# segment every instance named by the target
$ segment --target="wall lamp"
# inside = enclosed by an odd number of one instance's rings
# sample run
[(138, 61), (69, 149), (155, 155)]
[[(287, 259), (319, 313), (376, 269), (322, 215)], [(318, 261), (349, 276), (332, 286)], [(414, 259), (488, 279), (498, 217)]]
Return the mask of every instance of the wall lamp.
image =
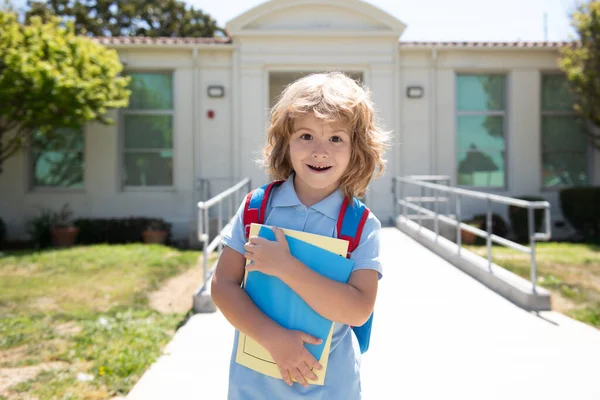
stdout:
[(422, 86), (408, 86), (406, 92), (407, 97), (410, 98), (422, 98), (424, 94), (424, 90)]
[(207, 91), (208, 97), (213, 98), (220, 98), (224, 97), (225, 91), (224, 86), (220, 85), (210, 85), (212, 86), (208, 86)]

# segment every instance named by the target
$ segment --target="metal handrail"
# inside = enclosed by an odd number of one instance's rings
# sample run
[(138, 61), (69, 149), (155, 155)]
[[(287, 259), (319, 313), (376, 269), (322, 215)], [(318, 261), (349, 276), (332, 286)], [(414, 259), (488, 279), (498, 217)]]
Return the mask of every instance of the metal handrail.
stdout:
[[(394, 215), (406, 216), (407, 208), (418, 212), (417, 218), (419, 222), (419, 230), (422, 229), (422, 215), (434, 218), (435, 241), (437, 242), (439, 237), (439, 221), (456, 227), (456, 239), (458, 256), (461, 257), (462, 242), (461, 231), (464, 230), (486, 239), (488, 267), (491, 273), (492, 257), (492, 243), (503, 245), (530, 255), (530, 273), (533, 293), (536, 293), (537, 272), (536, 267), (536, 240), (546, 241), (551, 238), (550, 203), (546, 201), (529, 201), (453, 187), (424, 181), (416, 177), (393, 177), (392, 192), (394, 196)], [(531, 246), (527, 247), (492, 233), (492, 203), (497, 203), (526, 208), (528, 212), (528, 229)], [(461, 218), (462, 212), (462, 197), (466, 197), (487, 201), (486, 227), (485, 231), (463, 223)], [(439, 192), (447, 194), (446, 203), (446, 214), (449, 214), (449, 197), (453, 196), (455, 200), (455, 219), (449, 216), (441, 215), (438, 208)], [(545, 209), (545, 232), (535, 232), (534, 209)], [(421, 196), (404, 196), (405, 190), (405, 185), (412, 185), (421, 188)], [(422, 206), (422, 199), (431, 200), (431, 196), (435, 199), (434, 203), (435, 209), (432, 211)], [(435, 194), (425, 198), (424, 189), (430, 189)], [(401, 206), (401, 214), (398, 213), (398, 206)], [(435, 176), (437, 181), (444, 177)], [(418, 205), (412, 203), (417, 201)]]
[[(206, 201), (201, 201), (197, 203), (199, 213), (197, 230), (198, 236), (198, 240), (202, 243), (204, 283), (206, 283), (216, 264), (212, 266), (210, 270), (208, 268), (208, 259), (211, 253), (218, 247), (220, 252), (223, 248), (221, 243), (224, 231), (230, 227), (233, 222), (234, 216), (234, 201), (239, 201), (238, 195), (240, 190), (245, 189), (247, 194), (251, 189), (251, 182), (250, 178), (245, 178), (233, 186), (227, 189)], [(218, 233), (209, 244), (210, 237), (209, 228), (209, 209), (216, 205), (218, 206), (217, 227)], [(222, 227), (223, 202), (228, 199), (228, 216), (226, 225)]]

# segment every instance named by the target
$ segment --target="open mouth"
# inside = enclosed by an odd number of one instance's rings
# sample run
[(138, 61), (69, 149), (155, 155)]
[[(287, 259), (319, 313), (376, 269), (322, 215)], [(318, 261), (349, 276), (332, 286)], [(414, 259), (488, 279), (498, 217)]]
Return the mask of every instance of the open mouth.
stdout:
[(326, 166), (312, 165), (308, 165), (309, 168), (314, 171), (321, 172), (325, 171), (331, 168), (331, 166)]

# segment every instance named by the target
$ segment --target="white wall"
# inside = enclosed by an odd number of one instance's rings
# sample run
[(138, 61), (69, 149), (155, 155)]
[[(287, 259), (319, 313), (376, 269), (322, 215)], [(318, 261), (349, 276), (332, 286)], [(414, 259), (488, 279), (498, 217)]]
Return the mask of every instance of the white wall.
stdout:
[[(255, 187), (267, 181), (264, 173), (253, 161), (261, 156), (268, 119), (269, 99), (283, 87), (269, 87), (269, 72), (321, 71), (331, 69), (363, 72), (366, 85), (371, 89), (378, 116), (383, 126), (394, 134), (394, 145), (387, 153), (388, 164), (385, 176), (373, 182), (365, 201), (384, 222), (392, 215), (391, 179), (394, 175), (437, 174), (449, 175), (456, 182), (455, 74), (459, 72), (502, 72), (507, 74), (508, 87), (507, 130), (507, 189), (492, 191), (500, 195), (517, 196), (525, 194), (542, 195), (552, 202), (555, 218), (560, 218), (557, 192), (541, 189), (540, 132), (540, 77), (542, 72), (557, 70), (554, 50), (504, 51), (438, 49), (435, 61), (431, 50), (400, 48), (390, 38), (297, 38), (244, 37), (228, 49), (201, 48), (195, 65), (192, 49), (170, 49), (118, 50), (128, 70), (174, 70), (175, 115), (174, 140), (174, 187), (168, 190), (127, 190), (120, 186), (121, 157), (118, 126), (90, 124), (85, 129), (85, 190), (39, 190), (31, 188), (26, 153), (21, 153), (6, 162), (0, 178), (0, 216), (8, 223), (11, 237), (23, 237), (25, 220), (36, 213), (36, 207), (58, 208), (68, 201), (77, 217), (158, 216), (173, 222), (176, 236), (186, 238), (193, 232), (198, 197), (194, 183), (198, 177), (211, 178), (214, 194), (242, 177), (251, 176)], [(425, 94), (422, 99), (407, 99), (406, 86), (423, 85)], [(225, 89), (225, 98), (208, 98), (208, 85), (222, 85)], [(485, 205), (465, 203), (465, 214), (485, 211)], [(600, 185), (600, 156), (596, 152), (594, 183)], [(208, 109), (215, 112), (214, 120), (207, 117)], [(506, 207), (500, 207), (494, 211), (505, 214)]]
[[(546, 198), (552, 205), (553, 219), (562, 220), (559, 206), (557, 190), (543, 189), (541, 179), (541, 126), (540, 107), (541, 75), (545, 72), (559, 71), (556, 62), (558, 52), (551, 50), (507, 51), (437, 49), (437, 59), (433, 50), (405, 49), (400, 47), (400, 68), (401, 84), (399, 89), (403, 100), (401, 130), (400, 162), (403, 175), (420, 174), (434, 174), (449, 175), (454, 186), (456, 182), (456, 89), (455, 81), (457, 73), (504, 73), (507, 77), (507, 107), (506, 111), (507, 125), (506, 137), (507, 151), (506, 177), (507, 185), (505, 189), (492, 189), (487, 192), (508, 196), (534, 195)], [(424, 87), (425, 95), (422, 99), (408, 99), (405, 94), (406, 86), (419, 85)], [(470, 201), (464, 203), (463, 211), (468, 215), (486, 211), (485, 204)], [(592, 176), (594, 184), (600, 184), (600, 168), (597, 151), (593, 163), (596, 173)], [(494, 211), (506, 216), (506, 206), (497, 206)]]
[[(47, 207), (57, 210), (65, 203), (69, 203), (76, 217), (127, 217), (131, 216), (160, 217), (172, 222), (174, 237), (187, 238), (197, 212), (195, 203), (198, 199), (195, 188), (195, 181), (198, 176), (229, 178), (232, 173), (230, 159), (222, 155), (231, 154), (231, 60), (229, 51), (199, 51), (197, 78), (194, 88), (193, 50), (149, 50), (121, 50), (120, 55), (128, 71), (173, 71), (174, 111), (174, 178), (173, 187), (168, 189), (138, 188), (123, 188), (121, 184), (121, 149), (119, 125), (105, 125), (90, 122), (85, 128), (84, 190), (55, 189), (35, 189), (30, 186), (27, 152), (21, 152), (6, 162), (5, 173), (0, 175), (0, 216), (8, 223), (11, 238), (25, 238), (25, 220), (37, 214), (36, 207)], [(225, 98), (211, 100), (207, 95), (207, 86), (216, 84), (225, 86)], [(210, 120), (205, 113), (210, 109), (215, 111), (215, 118)], [(118, 112), (112, 110), (110, 117), (117, 119)]]

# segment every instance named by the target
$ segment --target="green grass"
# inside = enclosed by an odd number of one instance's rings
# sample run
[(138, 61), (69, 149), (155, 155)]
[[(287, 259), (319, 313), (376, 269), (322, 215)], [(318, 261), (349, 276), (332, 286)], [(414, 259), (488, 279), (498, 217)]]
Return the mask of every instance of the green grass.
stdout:
[[(557, 310), (585, 323), (600, 328), (600, 246), (588, 244), (558, 243), (536, 243), (537, 284), (551, 291), (553, 296), (558, 296), (569, 301), (563, 302)], [(493, 262), (526, 279), (530, 280), (530, 255), (512, 249), (500, 246), (494, 246), (492, 250)], [(470, 250), (484, 257), (487, 257), (487, 250), (485, 246), (464, 246)]]
[[(0, 368), (11, 368), (59, 361), (68, 367), (39, 372), (35, 378), (10, 387), (9, 398), (33, 396), (42, 399), (107, 399), (113, 396), (126, 394), (159, 355), (185, 317), (183, 313), (164, 315), (149, 308), (147, 295), (168, 278), (195, 267), (199, 251), (182, 251), (159, 245), (132, 244), (128, 245), (101, 245), (35, 252), (19, 252), (7, 254), (0, 259), (0, 356), (16, 352), (17, 356), (0, 358)], [(79, 372), (94, 376), (92, 381), (81, 382), (76, 379)]]
[(25, 252), (10, 254), (0, 259), (0, 276), (2, 290), (0, 294), (0, 306), (5, 310), (38, 310), (40, 305), (34, 302), (42, 298), (50, 308), (71, 312), (88, 310), (91, 305), (95, 310), (106, 309), (119, 304), (133, 304), (140, 300), (139, 295), (146, 291), (155, 289), (165, 279), (189, 268), (195, 264), (199, 253), (192, 251), (183, 252), (164, 246), (131, 244), (118, 246), (101, 245), (60, 250), (50, 250), (39, 252)]

